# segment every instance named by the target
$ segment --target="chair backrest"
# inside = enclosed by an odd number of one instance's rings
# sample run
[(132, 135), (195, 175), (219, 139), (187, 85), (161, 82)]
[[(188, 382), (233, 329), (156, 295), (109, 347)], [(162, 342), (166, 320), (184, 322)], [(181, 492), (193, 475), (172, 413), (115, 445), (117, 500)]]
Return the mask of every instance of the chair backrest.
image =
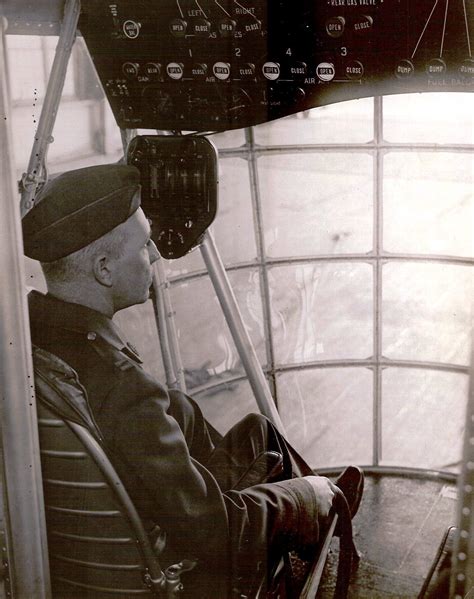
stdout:
[(164, 587), (164, 576), (135, 508), (120, 479), (97, 438), (97, 430), (87, 425), (87, 401), (78, 406), (68, 404), (80, 388), (70, 374), (75, 372), (46, 352), (34, 348), (34, 357), (40, 444), (50, 564), (54, 598), (58, 599), (75, 597), (101, 599), (141, 596), (155, 597), (164, 596), (159, 590)]
[[(100, 432), (89, 409), (86, 392), (82, 387), (74, 370), (54, 355), (37, 348), (33, 348), (40, 445), (50, 565), (54, 599), (110, 599), (114, 597), (136, 597), (174, 598), (181, 594), (180, 572), (192, 569), (196, 563), (183, 561), (162, 571), (139, 516), (123, 484), (104, 450)], [(291, 587), (284, 579), (289, 573), (279, 569), (267, 589), (263, 582), (260, 589), (251, 593), (252, 598), (295, 597), (311, 599), (315, 596), (337, 519), (333, 518), (331, 525), (317, 550), (304, 588), (293, 595), (284, 590)], [(344, 576), (342, 588), (337, 591), (340, 597), (346, 597), (348, 576)], [(350, 561), (345, 569), (350, 571)]]

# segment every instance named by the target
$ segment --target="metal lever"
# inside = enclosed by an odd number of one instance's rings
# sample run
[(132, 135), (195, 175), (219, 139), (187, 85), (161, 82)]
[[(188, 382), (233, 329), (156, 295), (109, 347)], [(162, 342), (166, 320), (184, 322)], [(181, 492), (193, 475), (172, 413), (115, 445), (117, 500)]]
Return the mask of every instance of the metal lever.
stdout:
[[(181, 574), (191, 570), (196, 566), (198, 560), (191, 560), (185, 559), (180, 562), (172, 565), (166, 568), (165, 572), (161, 571), (158, 578), (153, 578), (147, 570), (144, 576), (144, 581), (146, 585), (161, 597), (166, 597), (166, 599), (174, 599), (185, 589), (181, 581)], [(161, 595), (164, 590), (165, 595)]]
[(182, 592), (183, 588), (180, 578), (182, 573), (192, 570), (196, 565), (198, 561), (185, 559), (177, 564), (171, 565), (165, 570), (166, 588), (166, 595), (167, 599), (172, 599), (178, 596)]

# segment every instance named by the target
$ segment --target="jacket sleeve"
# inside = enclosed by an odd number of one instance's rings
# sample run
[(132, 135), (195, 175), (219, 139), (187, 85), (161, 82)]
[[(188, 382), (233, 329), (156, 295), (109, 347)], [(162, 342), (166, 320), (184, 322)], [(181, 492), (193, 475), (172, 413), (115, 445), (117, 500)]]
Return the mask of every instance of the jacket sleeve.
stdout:
[(113, 439), (114, 451), (120, 452), (123, 461), (132, 469), (153, 500), (156, 522), (167, 531), (169, 540), (182, 557), (200, 557), (205, 553), (206, 560), (222, 562), (222, 552), (234, 555), (239, 552), (250, 552), (257, 559), (265, 555), (269, 543), (282, 542), (286, 545), (305, 544), (317, 540), (318, 530), (317, 506), (311, 485), (303, 479), (294, 479), (277, 483), (257, 485), (240, 492), (232, 491), (223, 494), (214, 478), (205, 467), (191, 457), (183, 434), (176, 420), (167, 413), (169, 399), (165, 390), (141, 370), (131, 369), (124, 372), (112, 389), (101, 410), (100, 425), (103, 430), (106, 425)]

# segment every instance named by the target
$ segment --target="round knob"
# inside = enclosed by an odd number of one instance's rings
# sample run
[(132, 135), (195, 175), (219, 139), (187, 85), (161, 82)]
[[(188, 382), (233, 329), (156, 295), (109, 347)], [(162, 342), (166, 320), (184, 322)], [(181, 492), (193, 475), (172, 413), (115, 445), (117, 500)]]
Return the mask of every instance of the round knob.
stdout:
[(329, 36), (335, 38), (341, 37), (344, 32), (345, 26), (345, 20), (343, 16), (339, 16), (329, 18), (326, 22), (326, 31)]
[(169, 24), (169, 29), (171, 34), (175, 37), (184, 37), (186, 33), (187, 26), (187, 22), (185, 20), (176, 18), (178, 19), (172, 19)]
[(216, 62), (213, 66), (213, 73), (216, 78), (222, 81), (229, 79), (230, 75), (230, 64), (225, 62)]
[(413, 76), (415, 69), (413, 64), (410, 60), (406, 59), (400, 60), (395, 69), (395, 76), (400, 79), (404, 79)]
[(262, 68), (262, 72), (265, 78), (271, 81), (278, 79), (280, 75), (280, 65), (275, 62), (268, 61), (263, 64)]
[(211, 32), (211, 26), (210, 22), (206, 19), (202, 18), (196, 18), (190, 23), (190, 27), (192, 32), (195, 36), (199, 37), (203, 37), (208, 38)]
[(357, 60), (353, 60), (348, 63), (345, 68), (345, 72), (347, 77), (352, 80), (360, 80), (364, 73), (364, 68), (361, 62)]
[(446, 74), (447, 67), (445, 62), (440, 58), (434, 58), (427, 63), (425, 68), (427, 74), (431, 77), (441, 76)]
[(335, 76), (335, 68), (333, 63), (327, 62), (322, 62), (317, 65), (316, 70), (316, 74), (321, 81), (325, 82), (329, 82), (333, 80)]
[(138, 38), (140, 31), (141, 24), (133, 20), (127, 20), (122, 24), (122, 29), (126, 37), (130, 39), (134, 39)]
[(373, 25), (373, 18), (369, 15), (361, 15), (353, 22), (353, 28), (355, 33), (361, 35), (368, 33), (372, 29)]
[(184, 72), (183, 63), (172, 62), (167, 64), (166, 69), (167, 74), (171, 79), (176, 80), (181, 80), (183, 76)]
[(192, 65), (191, 69), (191, 73), (194, 78), (202, 79), (206, 77), (208, 69), (207, 64), (203, 63), (196, 63)]
[(307, 73), (307, 64), (301, 61), (296, 61), (295, 63), (290, 65), (289, 70), (289, 72), (290, 76), (296, 79), (300, 79), (305, 77)]
[(161, 73), (161, 65), (158, 63), (153, 62), (149, 62), (145, 64), (144, 70), (146, 75), (152, 80), (156, 80), (160, 79)]
[(231, 37), (235, 30), (236, 26), (236, 22), (230, 18), (221, 19), (218, 23), (218, 30), (221, 37)]
[(249, 79), (251, 80), (255, 78), (255, 65), (252, 63), (245, 63), (243, 64), (238, 66), (237, 70), (238, 76), (241, 79)]
[(462, 77), (466, 79), (472, 79), (474, 76), (474, 60), (472, 59), (465, 59), (461, 64), (459, 68), (459, 72)]
[(139, 68), (139, 67), (138, 63), (132, 62), (125, 62), (122, 66), (122, 73), (129, 79), (134, 79), (138, 76)]

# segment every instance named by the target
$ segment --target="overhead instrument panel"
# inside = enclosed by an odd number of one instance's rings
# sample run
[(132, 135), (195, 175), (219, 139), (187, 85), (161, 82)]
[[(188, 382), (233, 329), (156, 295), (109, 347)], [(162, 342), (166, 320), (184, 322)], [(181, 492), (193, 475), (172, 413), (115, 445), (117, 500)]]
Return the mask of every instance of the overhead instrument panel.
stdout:
[(422, 91), (474, 91), (474, 2), (470, 0), (267, 0), (118, 0), (113, 3), (102, 0), (83, 0), (80, 26), (118, 123), (123, 128), (146, 128), (180, 130), (222, 130), (249, 126), (321, 105), (365, 96)]
[(146, 215), (152, 222), (152, 238), (163, 257), (169, 259), (180, 258), (201, 241), (199, 240), (214, 219), (217, 211), (217, 191), (218, 185), (217, 152), (212, 142), (202, 136), (191, 136), (148, 135), (135, 137), (128, 147), (127, 162), (140, 169), (141, 181), (141, 205)]

